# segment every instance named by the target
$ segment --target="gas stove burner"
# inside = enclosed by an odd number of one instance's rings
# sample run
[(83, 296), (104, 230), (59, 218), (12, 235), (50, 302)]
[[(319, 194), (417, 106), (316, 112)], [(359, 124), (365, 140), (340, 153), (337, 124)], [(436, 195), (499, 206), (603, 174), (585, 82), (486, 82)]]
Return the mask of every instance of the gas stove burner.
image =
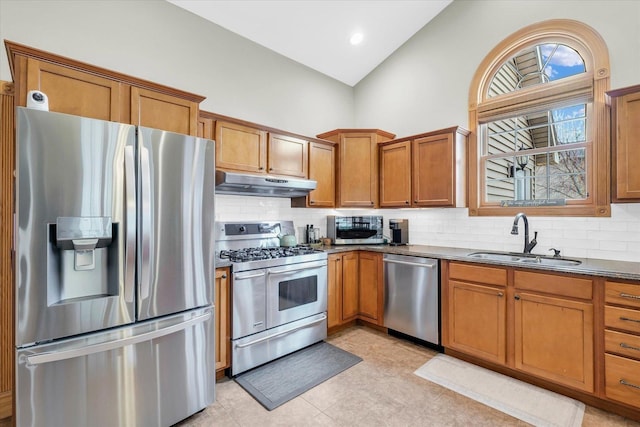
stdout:
[(247, 248), (236, 250), (222, 250), (220, 253), (220, 258), (227, 259), (232, 262), (241, 262), (261, 260), (296, 256), (323, 252), (306, 246), (296, 246), (294, 247), (267, 247)]

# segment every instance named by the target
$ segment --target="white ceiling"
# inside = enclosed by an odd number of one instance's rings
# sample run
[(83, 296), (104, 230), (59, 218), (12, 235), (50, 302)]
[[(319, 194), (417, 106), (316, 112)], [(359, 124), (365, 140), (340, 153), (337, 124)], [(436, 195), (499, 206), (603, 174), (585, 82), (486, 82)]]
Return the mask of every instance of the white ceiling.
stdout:
[[(447, 6), (453, 0), (398, 0), (394, 1), (376, 0), (294, 0), (166, 0), (274, 51), (351, 86), (355, 85)], [(357, 30), (365, 35), (363, 42), (355, 47), (350, 44), (349, 39)]]

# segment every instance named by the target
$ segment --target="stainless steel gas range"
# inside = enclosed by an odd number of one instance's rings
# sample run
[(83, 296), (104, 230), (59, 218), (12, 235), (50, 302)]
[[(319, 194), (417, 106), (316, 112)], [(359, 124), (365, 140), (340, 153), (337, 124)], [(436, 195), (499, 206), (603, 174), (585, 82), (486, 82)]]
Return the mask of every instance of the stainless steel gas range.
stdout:
[(219, 258), (231, 261), (233, 274), (232, 287), (232, 365), (231, 372), (233, 376), (326, 338), (327, 324), (327, 253), (306, 246), (280, 247), (279, 235), (294, 234), (293, 221), (252, 221), (248, 222), (216, 222), (216, 252)]

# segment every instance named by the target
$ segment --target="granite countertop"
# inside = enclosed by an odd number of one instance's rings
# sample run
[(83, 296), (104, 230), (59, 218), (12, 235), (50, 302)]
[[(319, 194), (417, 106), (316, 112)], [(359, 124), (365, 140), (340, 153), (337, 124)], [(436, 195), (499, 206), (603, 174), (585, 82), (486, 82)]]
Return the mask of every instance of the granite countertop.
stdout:
[[(541, 270), (552, 272), (560, 272), (629, 280), (640, 280), (640, 262), (630, 262), (596, 259), (590, 259), (571, 257), (567, 258), (582, 261), (579, 265), (560, 266), (552, 265), (530, 264), (524, 265), (520, 262), (474, 258), (467, 255), (476, 252), (484, 252), (484, 250), (475, 249), (443, 247), (422, 245), (393, 246), (387, 245), (344, 245), (338, 246), (322, 247), (328, 253), (337, 253), (355, 250), (364, 250), (376, 252), (424, 257), (466, 262)], [(496, 252), (487, 250), (487, 252)]]
[[(582, 261), (579, 265), (560, 266), (552, 265), (528, 264), (524, 265), (519, 262), (473, 258), (468, 256), (471, 253), (484, 251), (476, 249), (443, 247), (423, 245), (392, 246), (388, 245), (342, 245), (338, 246), (324, 246), (320, 248), (329, 254), (359, 250), (363, 250), (384, 253), (433, 258), (482, 264), (524, 268), (554, 272), (560, 272), (626, 280), (640, 280), (640, 262), (630, 262), (596, 259), (589, 259), (570, 257), (572, 259)], [(233, 264), (226, 259), (217, 258), (215, 264), (216, 268), (229, 267)]]

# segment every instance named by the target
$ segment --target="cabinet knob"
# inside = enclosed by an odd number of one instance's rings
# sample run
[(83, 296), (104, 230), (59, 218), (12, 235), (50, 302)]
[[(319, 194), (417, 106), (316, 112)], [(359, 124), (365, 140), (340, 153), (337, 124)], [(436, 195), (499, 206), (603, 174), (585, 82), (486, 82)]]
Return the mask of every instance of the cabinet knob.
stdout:
[(407, 201), (406, 199), (405, 204), (407, 204), (408, 206), (409, 202), (408, 199)]
[(516, 300), (520, 300), (521, 299), (519, 295), (515, 295), (514, 298)]
[(309, 202), (310, 204), (314, 204), (316, 202), (314, 200), (310, 200)]
[(369, 204), (374, 205), (374, 202), (372, 201), (369, 202), (371, 203)]
[(416, 200), (414, 200), (414, 203), (418, 203), (418, 201)]
[(497, 297), (503, 297), (504, 293), (503, 295), (503, 292), (499, 292), (497, 295), (499, 296)]
[(221, 277), (221, 278), (226, 279), (227, 277), (226, 273), (225, 275), (224, 273)]
[(259, 170), (264, 170), (264, 167), (259, 167)]
[(268, 169), (271, 171), (274, 169), (272, 167)]

